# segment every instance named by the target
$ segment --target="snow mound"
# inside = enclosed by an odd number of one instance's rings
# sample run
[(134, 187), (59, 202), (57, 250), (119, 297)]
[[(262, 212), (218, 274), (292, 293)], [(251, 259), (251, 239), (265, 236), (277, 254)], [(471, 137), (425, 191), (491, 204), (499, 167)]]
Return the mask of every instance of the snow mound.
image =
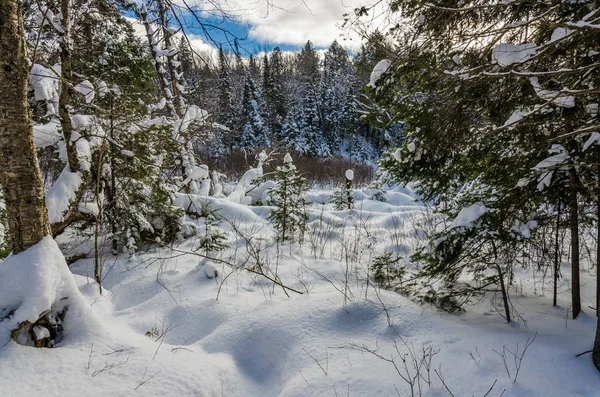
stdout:
[(96, 321), (87, 313), (89, 305), (85, 301), (79, 291), (74, 279), (57, 244), (51, 237), (47, 236), (34, 246), (19, 254), (9, 256), (4, 262), (0, 263), (0, 317), (9, 317), (0, 323), (0, 336), (3, 337), (22, 322), (27, 321), (33, 322), (37, 320), (41, 313), (49, 309), (55, 304), (64, 299), (63, 305), (68, 305), (67, 320), (67, 326), (73, 335), (79, 335), (89, 327), (98, 328)]

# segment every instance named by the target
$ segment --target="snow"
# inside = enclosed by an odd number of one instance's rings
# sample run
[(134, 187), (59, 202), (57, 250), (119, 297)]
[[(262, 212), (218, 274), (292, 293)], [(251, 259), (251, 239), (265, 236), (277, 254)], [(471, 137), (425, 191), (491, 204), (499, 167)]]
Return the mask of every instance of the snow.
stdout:
[(59, 78), (60, 72), (60, 65), (55, 65), (50, 69), (38, 64), (33, 64), (29, 76), (29, 82), (30, 86), (34, 91), (34, 97), (36, 101), (47, 101), (47, 114), (58, 114), (58, 100), (60, 89), (60, 82)]
[(186, 109), (182, 119), (180, 120), (178, 124), (174, 130), (184, 134), (192, 124), (197, 123), (204, 122), (209, 115), (208, 112), (198, 107), (199, 106), (192, 105)]
[(90, 81), (86, 80), (85, 80), (75, 86), (74, 89), (82, 95), (84, 96), (85, 100), (88, 104), (92, 102), (95, 96), (95, 89), (93, 85)]
[[(4, 262), (0, 263), (0, 306), (5, 312), (15, 310), (14, 314), (0, 323), (0, 339), (6, 339), (8, 332), (24, 321), (35, 321), (41, 313), (50, 308), (65, 297), (69, 308), (68, 317), (74, 327), (86, 328), (82, 321), (89, 317), (77, 317), (84, 314), (88, 307), (78, 289), (73, 276), (68, 268), (63, 255), (55, 241), (48, 236), (34, 246), (19, 254), (9, 256)], [(37, 330), (42, 334), (48, 331)]]
[(196, 180), (208, 178), (209, 176), (209, 170), (207, 165), (201, 165), (197, 167), (196, 167), (192, 173), (188, 178), (192, 180)]
[(534, 169), (539, 171), (544, 170), (548, 168), (553, 168), (565, 162), (568, 157), (567, 151), (561, 151), (560, 153), (556, 154), (545, 159), (538, 163), (534, 168)]
[(462, 208), (458, 215), (453, 221), (450, 228), (463, 227), (473, 227), (475, 222), (483, 215), (489, 210), (481, 203), (477, 203), (468, 207)]
[(33, 126), (34, 144), (39, 149), (47, 147), (56, 145), (64, 136), (59, 132), (60, 127), (60, 122), (56, 119), (51, 119), (48, 123), (44, 124), (38, 124)]
[[(270, 207), (240, 205), (228, 200), (177, 193), (176, 206), (210, 204), (227, 221), (220, 225), (232, 247), (209, 260), (193, 254), (199, 244), (193, 239), (178, 242), (174, 249), (157, 247), (131, 258), (106, 254), (103, 296), (92, 281), (93, 259), (83, 259), (71, 265), (72, 276), (53, 240), (48, 237), (30, 251), (9, 258), (0, 265), (0, 309), (21, 304), (24, 312), (34, 315), (54, 297), (70, 296), (64, 340), (54, 349), (36, 350), (5, 341), (16, 317), (0, 322), (0, 395), (128, 395), (163, 396), (167, 395), (301, 397), (346, 395), (355, 396), (410, 396), (410, 389), (390, 364), (365, 350), (398, 360), (412, 347), (436, 350), (430, 366), (441, 372), (454, 396), (484, 396), (495, 382), (491, 397), (597, 396), (600, 381), (588, 355), (578, 358), (574, 355), (591, 348), (596, 320), (591, 310), (575, 322), (568, 318), (570, 272), (562, 267), (564, 282), (559, 293), (559, 307), (551, 307), (551, 299), (534, 294), (530, 270), (515, 269), (515, 285), (522, 289), (519, 295), (511, 289), (520, 306), (522, 320), (507, 326), (486, 299), (459, 315), (450, 315), (415, 303), (399, 293), (378, 289), (366, 281), (367, 266), (373, 255), (388, 251), (406, 256), (417, 247), (426, 210), (409, 187), (387, 188), (388, 202), (372, 201), (366, 191), (356, 190), (356, 211), (334, 211), (326, 199), (332, 192), (314, 189), (306, 197), (321, 200), (310, 205), (308, 229), (304, 244), (274, 244), (274, 231), (267, 220)], [(537, 332), (535, 341), (526, 353), (517, 382), (507, 375), (501, 358), (494, 352), (522, 345)], [(260, 246), (261, 267), (301, 294), (287, 293), (261, 276), (240, 269), (257, 265), (250, 252)], [(89, 254), (92, 244), (67, 233), (58, 240), (62, 248)], [(455, 224), (473, 224), (486, 210), (482, 203), (462, 210)], [(432, 397), (449, 395), (432, 371), (432, 387), (424, 386), (422, 395)], [(582, 273), (584, 298), (593, 303), (594, 284), (584, 266)], [(514, 227), (525, 238), (535, 223), (524, 221)], [(344, 252), (354, 253), (345, 272)], [(234, 230), (234, 226), (249, 239), (243, 239)], [(514, 377), (514, 363), (507, 362)], [(23, 381), (23, 374), (36, 374)]]
[(50, 223), (56, 223), (61, 222), (69, 209), (71, 202), (75, 201), (78, 189), (83, 181), (82, 176), (80, 172), (71, 172), (70, 168), (66, 165), (56, 181), (46, 193), (46, 205), (47, 205)]
[(509, 66), (517, 63), (521, 63), (525, 62), (536, 55), (537, 47), (534, 43), (527, 43), (519, 45), (515, 45), (506, 43), (502, 43), (495, 46), (492, 53), (492, 61), (494, 61), (501, 66)]
[(585, 143), (583, 147), (583, 151), (585, 151), (590, 147), (595, 144), (598, 144), (600, 141), (600, 133), (594, 132), (593, 132)]
[(368, 85), (370, 87), (375, 88), (375, 86), (377, 82), (381, 77), (389, 68), (391, 64), (389, 60), (385, 59), (383, 59), (377, 63), (372, 72), (370, 77), (370, 81)]
[(345, 173), (345, 178), (350, 181), (352, 181), (354, 178), (354, 171), (350, 169), (347, 169)]
[(107, 85), (105, 81), (99, 80), (96, 84), (99, 98), (103, 98), (106, 94), (110, 93)]
[(568, 36), (575, 32), (574, 30), (566, 28), (556, 28), (553, 32), (551, 36), (550, 43), (563, 39)]
[(539, 98), (543, 99), (545, 101), (550, 101), (560, 107), (571, 108), (575, 106), (575, 96), (561, 96), (559, 92), (555, 91), (542, 89), (537, 77), (530, 77), (529, 80)]
[(45, 338), (49, 338), (51, 335), (50, 336), (50, 331), (46, 328), (45, 327), (35, 326), (33, 329), (37, 339), (40, 340)]

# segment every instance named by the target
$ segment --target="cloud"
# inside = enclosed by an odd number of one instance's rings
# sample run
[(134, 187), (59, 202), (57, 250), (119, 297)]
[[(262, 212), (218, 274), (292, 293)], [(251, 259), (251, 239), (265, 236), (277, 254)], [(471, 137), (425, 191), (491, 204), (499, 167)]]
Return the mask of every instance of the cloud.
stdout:
[[(221, 0), (218, 4), (222, 11), (232, 16), (238, 23), (249, 27), (248, 37), (259, 44), (264, 44), (268, 47), (275, 45), (285, 45), (301, 47), (310, 39), (316, 47), (326, 48), (336, 39), (344, 46), (351, 49), (356, 49), (360, 44), (360, 36), (354, 32), (340, 29), (344, 14), (352, 14), (356, 7), (373, 5), (377, 0)], [(186, 0), (186, 4), (196, 3), (204, 16), (210, 15), (210, 11), (206, 7), (206, 2), (202, 3), (197, 0)], [(375, 12), (377, 20), (383, 18), (382, 8), (386, 7), (386, 2), (382, 2)]]
[[(189, 33), (186, 35), (195, 53), (205, 62), (211, 63), (217, 59), (218, 52), (216, 48), (208, 43), (200, 36)], [(129, 21), (134, 29), (135, 35), (142, 40), (143, 43), (148, 43), (145, 27), (138, 19), (129, 17), (124, 18)], [(175, 43), (178, 43), (183, 35), (180, 31), (175, 34)], [(152, 26), (157, 29), (156, 25)]]

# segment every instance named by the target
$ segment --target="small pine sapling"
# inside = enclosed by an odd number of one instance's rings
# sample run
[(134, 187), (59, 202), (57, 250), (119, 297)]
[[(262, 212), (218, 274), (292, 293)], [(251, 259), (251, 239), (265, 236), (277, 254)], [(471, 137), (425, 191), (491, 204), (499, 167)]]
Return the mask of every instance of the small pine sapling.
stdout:
[(202, 204), (202, 216), (204, 219), (204, 234), (200, 239), (198, 249), (206, 254), (213, 254), (227, 249), (229, 246), (226, 242), (226, 236), (219, 227), (220, 223), (218, 220), (219, 215), (218, 210), (212, 209), (210, 203)]
[(402, 257), (394, 257), (391, 252), (387, 252), (374, 258), (370, 268), (373, 273), (373, 280), (385, 288), (390, 288), (394, 285), (401, 284), (406, 272), (405, 268), (400, 266), (399, 263)]
[(380, 173), (378, 172), (374, 181), (369, 185), (368, 189), (372, 191), (371, 199), (382, 202), (387, 202), (388, 200), (387, 194), (384, 188), (386, 184), (387, 172)]
[(354, 199), (352, 185), (354, 174), (352, 170), (347, 170), (345, 174), (346, 179), (343, 185), (340, 184), (330, 197), (330, 201), (334, 206), (335, 209), (339, 211), (346, 209), (351, 210), (354, 206)]
[(273, 225), (277, 232), (277, 241), (293, 240), (296, 233), (301, 241), (306, 230), (308, 217), (306, 213), (306, 208), (308, 204), (304, 196), (308, 189), (307, 180), (301, 176), (292, 162), (292, 159), (288, 152), (285, 156), (283, 166), (277, 168), (275, 175), (275, 179), (276, 185), (269, 190), (270, 204), (274, 206), (268, 217), (269, 220)]

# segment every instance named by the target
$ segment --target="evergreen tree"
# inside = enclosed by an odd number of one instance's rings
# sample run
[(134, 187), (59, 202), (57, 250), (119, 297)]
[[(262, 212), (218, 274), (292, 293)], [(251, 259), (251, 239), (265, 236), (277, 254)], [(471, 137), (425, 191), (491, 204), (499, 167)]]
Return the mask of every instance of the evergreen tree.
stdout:
[(297, 77), (302, 85), (310, 87), (314, 86), (320, 81), (319, 60), (318, 55), (314, 49), (311, 41), (309, 40), (297, 56), (296, 63), (296, 71)]
[(293, 240), (297, 237), (301, 241), (307, 226), (308, 217), (306, 213), (306, 207), (308, 204), (304, 196), (308, 189), (307, 184), (307, 180), (301, 176), (293, 164), (291, 156), (287, 153), (284, 159), (284, 164), (276, 169), (275, 176), (275, 180), (277, 185), (269, 190), (270, 202), (268, 203), (274, 207), (269, 214), (268, 219), (270, 220), (277, 232), (277, 239), (280, 241)]
[[(405, 40), (406, 47), (389, 74), (371, 90), (381, 108), (373, 112), (371, 121), (376, 127), (404, 120), (407, 124), (406, 139), (400, 150), (384, 159), (383, 166), (399, 181), (417, 181), (423, 199), (440, 201), (440, 211), (455, 220), (450, 227), (432, 236), (432, 248), (419, 253), (415, 259), (427, 264), (424, 269), (428, 277), (445, 277), (454, 295), (458, 290), (470, 295), (476, 286), (457, 282), (462, 271), (472, 272), (476, 280), (497, 285), (503, 293), (505, 318), (510, 319), (505, 279), (511, 275), (511, 265), (540, 225), (551, 221), (546, 212), (566, 199), (570, 214), (573, 316), (577, 316), (580, 306), (578, 278), (580, 206), (593, 198), (583, 191), (581, 181), (596, 168), (585, 161), (585, 139), (589, 142), (588, 148), (595, 144), (586, 125), (598, 123), (587, 107), (596, 100), (583, 88), (598, 86), (598, 73), (587, 72), (598, 67), (589, 52), (598, 36), (596, 31), (577, 28), (570, 30), (558, 26), (585, 24), (594, 2), (527, 3), (519, 7), (472, 0), (458, 8), (433, 6), (425, 1), (397, 2), (393, 4), (419, 28)], [(478, 47), (470, 42), (472, 36), (490, 44)], [(490, 33), (486, 27), (499, 26)], [(534, 20), (537, 29), (529, 29)], [(557, 192), (568, 193), (566, 198)]]
[(253, 151), (270, 146), (270, 138), (269, 127), (261, 115), (257, 90), (251, 75), (247, 73), (245, 81), (244, 92), (241, 111), (242, 129), (242, 134), (240, 140), (240, 147), (244, 149)]
[[(221, 124), (231, 129), (234, 127), (234, 119), (233, 102), (231, 94), (231, 84), (229, 74), (229, 67), (222, 46), (219, 47), (218, 64), (218, 105), (216, 121)], [(230, 137), (230, 145), (232, 145), (234, 137)]]
[(335, 40), (334, 41), (325, 53), (324, 62), (324, 80), (326, 81), (329, 79), (334, 78), (338, 75), (348, 73), (350, 68), (350, 62), (348, 54), (346, 50)]
[(270, 55), (270, 65), (271, 91), (268, 99), (270, 103), (269, 107), (270, 111), (270, 126), (271, 130), (276, 137), (280, 134), (283, 122), (286, 116), (286, 99), (284, 93), (285, 89), (284, 82), (284, 63), (283, 56), (279, 47), (275, 47)]
[(198, 89), (198, 77), (194, 60), (194, 55), (191, 50), (188, 42), (185, 37), (182, 36), (179, 42), (178, 51), (181, 73), (183, 74), (182, 78), (185, 85), (185, 89), (183, 92), (188, 99), (191, 93)]
[(251, 54), (249, 60), (249, 72), (252, 78), (256, 80), (259, 77), (260, 73), (260, 68), (255, 57)]
[(357, 77), (361, 81), (363, 86), (369, 83), (371, 73), (376, 64), (383, 59), (389, 58), (392, 52), (390, 48), (390, 44), (384, 35), (378, 30), (368, 35), (365, 42), (361, 45), (360, 49), (354, 57), (353, 62)]
[(275, 93), (274, 82), (271, 73), (271, 69), (268, 56), (269, 55), (265, 54), (263, 59), (262, 76), (262, 90), (261, 95), (263, 111), (263, 116), (269, 126), (273, 125), (275, 98)]
[(297, 153), (323, 157), (331, 156), (331, 150), (324, 137), (320, 124), (321, 124), (316, 100), (313, 92), (308, 92), (302, 100), (301, 104), (290, 112), (286, 121), (282, 129), (282, 144)]

